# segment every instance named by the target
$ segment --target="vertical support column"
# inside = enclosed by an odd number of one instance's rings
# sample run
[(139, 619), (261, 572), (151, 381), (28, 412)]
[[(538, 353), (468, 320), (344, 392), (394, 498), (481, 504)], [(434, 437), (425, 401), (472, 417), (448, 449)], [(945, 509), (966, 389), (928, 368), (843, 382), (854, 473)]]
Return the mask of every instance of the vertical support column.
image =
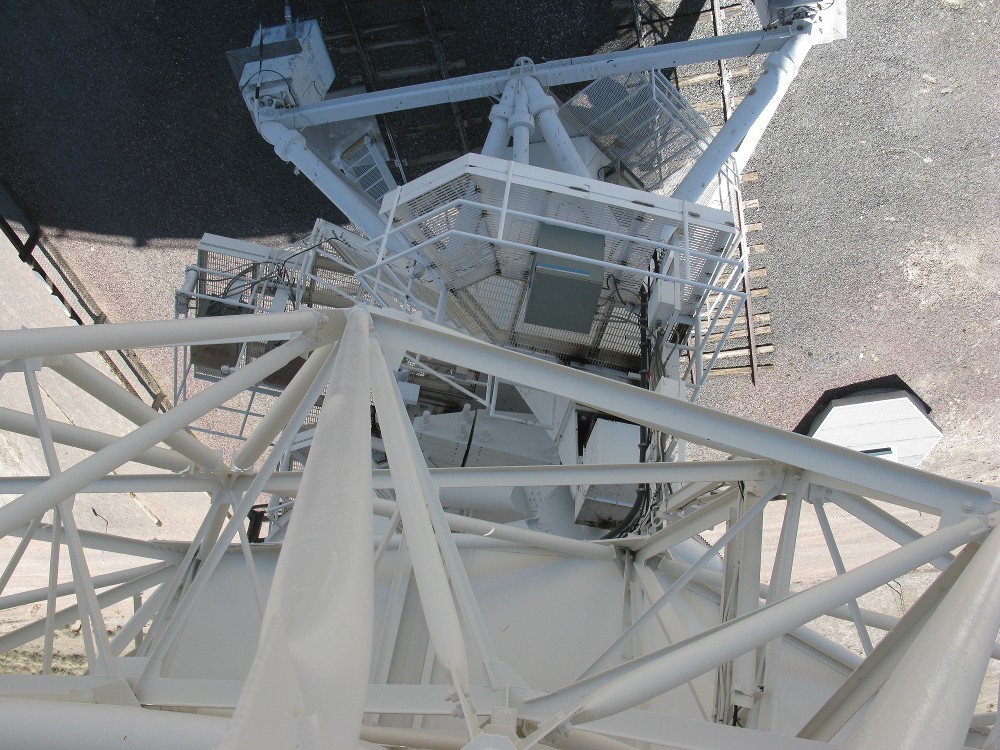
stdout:
[[(344, 748), (357, 747), (369, 674), (373, 624), (373, 532), (370, 436), (368, 331), (371, 319), (361, 310), (349, 313), (347, 327), (329, 379), (329, 386), (273, 580), (263, 620), (258, 651), (247, 678), (227, 735), (219, 748), (261, 749), (279, 747)], [(314, 404), (311, 391), (299, 406)], [(294, 435), (299, 424), (289, 424), (285, 431)], [(233, 538), (228, 528), (222, 539)]]
[(492, 107), (489, 117), (491, 124), (487, 137), (481, 150), (482, 155), (501, 159), (511, 137), (509, 130), (509, 119), (513, 111), (515, 95), (518, 83), (516, 79), (512, 79), (506, 84), (500, 101)]
[[(377, 342), (372, 340), (373, 378), (372, 391), (383, 432), (383, 437), (396, 490), (397, 503), (409, 541), (408, 546), (429, 629), (437, 655), (455, 683), (471, 736), (478, 734), (478, 726), (467, 694), (468, 666), (466, 651), (455, 604), (456, 598), (478, 647), (490, 684), (496, 684), (495, 668), (498, 661), (463, 564), (411, 423), (407, 417), (398, 388)], [(454, 600), (448, 586), (449, 579), (455, 592)]]
[[(726, 567), (727, 572), (735, 575), (732, 585), (734, 600), (723, 618), (723, 622), (749, 614), (759, 607), (761, 552), (763, 525), (763, 512), (759, 512), (751, 518), (740, 535), (730, 544), (725, 556), (727, 561), (732, 560), (734, 565)], [(732, 661), (732, 689), (726, 703), (743, 708), (752, 708), (757, 694), (757, 653), (749, 650)], [(748, 489), (746, 495), (737, 506), (741, 513), (745, 512), (743, 507), (751, 500), (752, 495)], [(730, 590), (730, 585), (724, 585), (724, 591)]]
[(515, 96), (515, 104), (513, 113), (509, 121), (509, 127), (513, 141), (513, 161), (524, 164), (529, 163), (529, 141), (531, 132), (534, 128), (534, 121), (529, 111), (527, 91), (523, 83), (519, 81)]
[(590, 177), (589, 173), (558, 116), (558, 106), (553, 98), (545, 93), (537, 79), (525, 75), (521, 80), (527, 91), (530, 112), (535, 117), (544, 138), (561, 169), (568, 173), (583, 177)]
[[(798, 494), (789, 494), (786, 500), (786, 507), (771, 575), (766, 605), (770, 605), (785, 598), (790, 594), (791, 579), (797, 536), (801, 513), (802, 502)], [(764, 731), (771, 731), (777, 704), (776, 688), (780, 667), (784, 635), (771, 641), (765, 646), (763, 660), (760, 666), (759, 684), (764, 685), (764, 691), (759, 700), (752, 709), (750, 719), (747, 726)]]

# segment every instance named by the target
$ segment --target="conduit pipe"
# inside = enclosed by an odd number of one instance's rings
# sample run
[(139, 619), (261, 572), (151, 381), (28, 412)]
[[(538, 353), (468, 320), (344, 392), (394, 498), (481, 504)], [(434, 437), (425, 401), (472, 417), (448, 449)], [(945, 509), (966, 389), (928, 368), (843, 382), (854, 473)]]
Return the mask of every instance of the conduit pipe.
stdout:
[(527, 93), (529, 110), (536, 120), (544, 138), (562, 171), (589, 179), (590, 175), (587, 169), (558, 116), (558, 106), (553, 98), (545, 93), (537, 79), (530, 76), (524, 76), (520, 80)]
[(806, 30), (790, 38), (780, 49), (769, 56), (760, 77), (742, 102), (678, 186), (671, 198), (697, 203), (732, 157), (735, 161), (735, 176), (741, 174), (761, 137), (796, 75), (800, 65), (813, 44), (813, 38)]
[(988, 536), (916, 638), (844, 744), (845, 750), (873, 750), (888, 747), (958, 748), (963, 746), (1000, 625), (1000, 587), (995, 583), (1000, 575), (1000, 535), (994, 530)]
[(236, 370), (204, 391), (181, 403), (108, 446), (90, 456), (0, 509), (0, 535), (5, 535), (50, 510), (81, 488), (100, 479), (158, 443), (174, 434), (209, 411), (219, 406), (310, 349), (312, 343), (304, 336), (299, 336), (244, 366)]

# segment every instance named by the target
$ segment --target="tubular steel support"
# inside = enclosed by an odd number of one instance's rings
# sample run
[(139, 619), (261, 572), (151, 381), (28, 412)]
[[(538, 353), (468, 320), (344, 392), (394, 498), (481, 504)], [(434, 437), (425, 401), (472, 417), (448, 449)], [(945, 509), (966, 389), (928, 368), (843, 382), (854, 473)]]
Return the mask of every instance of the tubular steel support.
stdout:
[(882, 687), (869, 709), (843, 745), (850, 750), (872, 750), (889, 746), (950, 748), (963, 746), (981, 688), (986, 666), (1000, 627), (1000, 588), (996, 584), (1000, 571), (1000, 535), (992, 531), (916, 637), (904, 658)]
[(678, 686), (726, 661), (761, 645), (823, 614), (838, 603), (866, 592), (944, 553), (981, 536), (984, 531), (983, 519), (970, 518), (938, 531), (838, 577), (752, 613), (737, 621), (728, 622), (675, 646), (609, 670), (545, 696), (528, 701), (546, 713), (569, 712), (572, 723), (585, 723), (623, 711)]
[(427, 625), (436, 655), (460, 694), (468, 691), (469, 673), (465, 642), (456, 605), (449, 584), (449, 577), (457, 573), (449, 567), (455, 563), (442, 548), (432, 518), (431, 506), (441, 507), (435, 488), (430, 483), (423, 457), (414, 437), (394, 380), (377, 341), (371, 341), (372, 371), (372, 393), (396, 487), (397, 504), (408, 541), (407, 545)]
[(57, 505), (82, 487), (101, 478), (211, 410), (255, 384), (264, 377), (310, 349), (310, 340), (300, 336), (265, 354), (193, 397), (70, 468), (0, 509), (0, 534), (7, 534)]
[[(770, 53), (780, 48), (787, 39), (799, 33), (790, 27), (784, 26), (768, 31), (757, 31), (716, 38), (694, 40), (621, 52), (581, 57), (532, 65), (529, 70), (521, 71), (535, 77), (544, 87), (594, 80), (601, 77), (715, 61), (728, 58)], [(501, 95), (508, 80), (519, 72), (516, 68), (509, 71), (500, 71), (459, 77), (383, 91), (350, 96), (278, 112), (262, 110), (258, 113), (262, 123), (279, 122), (287, 127), (296, 128), (340, 121), (390, 112)]]
[(783, 47), (768, 58), (763, 73), (747, 96), (706, 149), (695, 165), (678, 186), (672, 195), (675, 199), (697, 202), (723, 169), (731, 157), (735, 159), (734, 176), (738, 179), (765, 129), (798, 71), (799, 66), (813, 44), (813, 40), (808, 33), (800, 33), (787, 41)]
[(992, 511), (994, 497), (991, 488), (958, 482), (791, 433), (643, 390), (594, 375), (512, 352), (437, 326), (405, 320), (393, 313), (373, 311), (374, 324), (384, 342), (404, 351), (413, 350), (444, 361), (457, 363), (538, 389), (559, 394), (582, 404), (593, 405), (611, 414), (671, 435), (741, 456), (766, 458), (807, 471), (809, 481), (839, 489), (868, 493), (909, 507), (963, 514), (963, 506)]

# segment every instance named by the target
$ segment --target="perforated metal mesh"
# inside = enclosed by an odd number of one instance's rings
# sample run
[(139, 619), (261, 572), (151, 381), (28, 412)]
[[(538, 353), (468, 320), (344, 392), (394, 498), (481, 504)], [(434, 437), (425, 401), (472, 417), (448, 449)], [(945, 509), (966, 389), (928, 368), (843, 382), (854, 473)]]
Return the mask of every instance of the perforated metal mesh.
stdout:
[(610, 158), (620, 160), (642, 183), (647, 191), (669, 193), (681, 181), (712, 138), (711, 128), (659, 71), (603, 77), (593, 82), (564, 104), (559, 115), (591, 138)]
[(384, 159), (371, 139), (365, 136), (341, 154), (340, 161), (347, 177), (364, 192), (378, 203), (384, 195), (397, 186), (395, 181)]

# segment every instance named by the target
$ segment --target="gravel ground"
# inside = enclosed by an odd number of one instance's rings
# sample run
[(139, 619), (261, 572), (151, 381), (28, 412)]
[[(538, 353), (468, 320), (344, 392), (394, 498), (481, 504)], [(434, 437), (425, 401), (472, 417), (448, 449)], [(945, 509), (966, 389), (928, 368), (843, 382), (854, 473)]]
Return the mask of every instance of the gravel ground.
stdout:
[(791, 430), (827, 389), (897, 374), (927, 403), (945, 436), (923, 466), (954, 478), (998, 483), (1000, 355), (995, 345), (1000, 329), (1000, 286), (996, 128), (1000, 107), (995, 78), (987, 65), (996, 2), (890, 4), (851, 2), (850, 39), (812, 51), (751, 165), (762, 178), (746, 188), (747, 197), (759, 198), (761, 206), (747, 221), (761, 221), (776, 350), (774, 370), (763, 373), (755, 390), (738, 377), (716, 378), (703, 390), (702, 402)]

